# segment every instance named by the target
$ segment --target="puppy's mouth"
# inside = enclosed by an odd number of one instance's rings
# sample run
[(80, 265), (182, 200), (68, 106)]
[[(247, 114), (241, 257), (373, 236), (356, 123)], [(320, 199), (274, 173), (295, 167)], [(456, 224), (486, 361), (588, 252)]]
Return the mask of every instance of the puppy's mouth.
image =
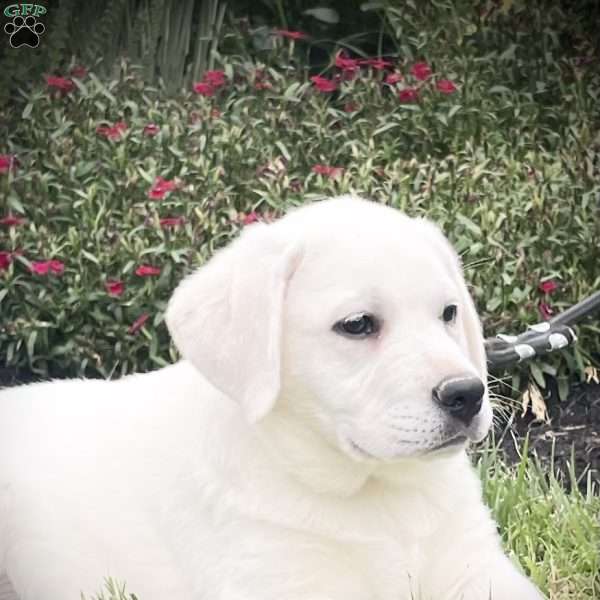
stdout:
[[(443, 453), (444, 451), (451, 452), (459, 449), (465, 445), (468, 441), (468, 437), (462, 433), (457, 435), (438, 444), (420, 453), (426, 455), (438, 453)], [(380, 460), (381, 458), (368, 451), (352, 439), (348, 438), (348, 441), (352, 451), (359, 457), (363, 459)]]
[(446, 449), (452, 449), (459, 446), (462, 446), (467, 443), (468, 439), (466, 435), (459, 434), (459, 435), (447, 440), (436, 446), (428, 450), (428, 452), (435, 452), (442, 451)]

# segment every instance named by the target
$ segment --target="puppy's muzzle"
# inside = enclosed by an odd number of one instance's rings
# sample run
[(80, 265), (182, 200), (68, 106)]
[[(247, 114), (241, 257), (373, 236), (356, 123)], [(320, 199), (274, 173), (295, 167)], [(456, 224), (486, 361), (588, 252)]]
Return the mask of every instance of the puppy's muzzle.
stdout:
[(435, 402), (446, 412), (468, 426), (481, 409), (485, 388), (480, 379), (476, 377), (452, 377), (441, 381), (432, 391), (432, 395)]

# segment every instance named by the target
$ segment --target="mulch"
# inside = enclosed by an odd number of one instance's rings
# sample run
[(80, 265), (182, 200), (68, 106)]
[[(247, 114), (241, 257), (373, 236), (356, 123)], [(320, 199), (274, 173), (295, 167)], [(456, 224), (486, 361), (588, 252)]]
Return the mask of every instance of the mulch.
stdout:
[[(521, 442), (529, 434), (529, 454), (536, 453), (542, 465), (549, 469), (553, 461), (555, 473), (560, 477), (567, 487), (570, 487), (569, 466), (574, 460), (575, 473), (579, 481), (579, 488), (585, 493), (588, 478), (595, 482), (597, 494), (600, 487), (600, 385), (593, 383), (578, 383), (573, 386), (566, 401), (562, 402), (554, 401), (546, 403), (551, 423), (537, 421), (529, 414), (524, 417), (517, 415), (512, 424), (513, 431)], [(504, 435), (501, 445), (508, 463), (519, 463), (520, 458), (511, 435)]]

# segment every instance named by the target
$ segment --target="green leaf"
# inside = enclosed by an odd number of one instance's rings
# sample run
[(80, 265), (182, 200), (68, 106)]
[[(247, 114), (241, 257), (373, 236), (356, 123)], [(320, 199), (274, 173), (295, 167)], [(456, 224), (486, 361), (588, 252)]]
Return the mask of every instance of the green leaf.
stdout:
[(340, 20), (339, 13), (335, 10), (330, 8), (324, 7), (314, 8), (303, 11), (303, 14), (307, 15), (312, 16), (318, 20), (330, 24), (337, 24)]
[(545, 389), (545, 378), (543, 373), (539, 366), (533, 361), (529, 363), (529, 369), (535, 381), (541, 389)]

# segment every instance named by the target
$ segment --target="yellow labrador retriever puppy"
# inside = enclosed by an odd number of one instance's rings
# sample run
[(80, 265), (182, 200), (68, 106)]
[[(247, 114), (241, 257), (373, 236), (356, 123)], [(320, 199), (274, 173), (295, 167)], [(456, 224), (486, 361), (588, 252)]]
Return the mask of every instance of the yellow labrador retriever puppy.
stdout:
[(106, 575), (121, 581), (142, 600), (538, 600), (542, 596), (503, 553), (493, 520), (482, 502), (480, 485), (464, 450), (468, 442), (482, 440), (493, 420), (486, 385), (486, 364), (480, 323), (464, 282), (458, 258), (438, 229), (428, 221), (412, 219), (387, 206), (347, 196), (306, 205), (272, 224), (254, 224), (176, 289), (166, 312), (166, 323), (184, 360), (166, 368), (113, 381), (75, 380), (37, 383), (0, 391), (0, 599), (5, 600), (75, 600), (99, 590)]

